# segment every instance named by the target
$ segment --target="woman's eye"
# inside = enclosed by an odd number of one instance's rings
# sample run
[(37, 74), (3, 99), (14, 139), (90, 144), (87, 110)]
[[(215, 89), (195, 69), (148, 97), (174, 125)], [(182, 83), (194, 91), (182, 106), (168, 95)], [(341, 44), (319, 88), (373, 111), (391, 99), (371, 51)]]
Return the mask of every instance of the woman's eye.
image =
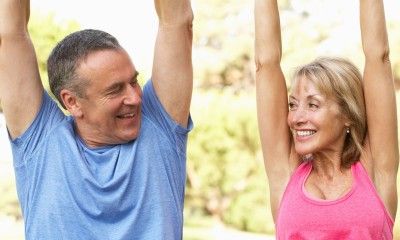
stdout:
[(310, 102), (309, 107), (312, 109), (317, 109), (318, 107), (318, 105), (311, 103)]
[(288, 104), (289, 110), (293, 110), (296, 106), (294, 103), (290, 103)]

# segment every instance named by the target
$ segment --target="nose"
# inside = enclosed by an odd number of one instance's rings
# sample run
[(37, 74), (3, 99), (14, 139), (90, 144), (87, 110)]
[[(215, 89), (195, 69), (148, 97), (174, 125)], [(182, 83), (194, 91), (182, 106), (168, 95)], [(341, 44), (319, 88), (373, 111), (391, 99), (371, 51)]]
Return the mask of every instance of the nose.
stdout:
[(288, 116), (289, 124), (295, 126), (299, 126), (306, 123), (307, 121), (307, 112), (305, 109), (301, 108), (297, 108), (296, 110), (290, 111), (289, 112)]
[(141, 89), (139, 85), (131, 86), (130, 84), (129, 87), (127, 87), (126, 95), (125, 96), (123, 102), (125, 105), (139, 105), (141, 102), (141, 96), (142, 98)]

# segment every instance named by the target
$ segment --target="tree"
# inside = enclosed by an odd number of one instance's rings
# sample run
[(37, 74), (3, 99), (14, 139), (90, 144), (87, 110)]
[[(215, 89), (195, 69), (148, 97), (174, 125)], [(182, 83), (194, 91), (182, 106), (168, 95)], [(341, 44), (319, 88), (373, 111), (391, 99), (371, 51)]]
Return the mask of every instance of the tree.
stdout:
[(252, 1), (248, 0), (244, 1), (226, 0), (204, 0), (196, 3), (196, 15), (194, 24), (196, 29), (194, 33), (194, 66), (196, 67), (195, 78), (199, 80), (199, 86), (204, 89), (230, 87), (239, 91), (241, 89), (250, 89), (252, 80), (254, 82), (253, 60), (252, 53), (253, 38), (252, 33), (253, 32)]

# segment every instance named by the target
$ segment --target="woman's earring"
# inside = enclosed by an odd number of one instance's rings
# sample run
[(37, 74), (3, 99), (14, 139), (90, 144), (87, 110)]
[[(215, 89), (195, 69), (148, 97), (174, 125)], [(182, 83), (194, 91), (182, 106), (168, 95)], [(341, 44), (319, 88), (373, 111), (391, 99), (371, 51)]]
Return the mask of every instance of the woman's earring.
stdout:
[(351, 128), (347, 127), (346, 132), (348, 135), (350, 133), (350, 129)]

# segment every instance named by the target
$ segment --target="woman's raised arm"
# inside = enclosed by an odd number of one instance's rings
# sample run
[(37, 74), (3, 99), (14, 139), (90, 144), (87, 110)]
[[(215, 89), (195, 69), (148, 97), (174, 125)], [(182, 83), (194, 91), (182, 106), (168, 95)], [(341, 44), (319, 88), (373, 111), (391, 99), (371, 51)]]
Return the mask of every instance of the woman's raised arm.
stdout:
[(370, 156), (365, 164), (369, 170), (378, 192), (383, 200), (390, 213), (394, 216), (396, 212), (397, 204), (396, 180), (399, 156), (397, 132), (397, 126), (396, 103), (391, 65), (389, 58), (389, 47), (384, 12), (383, 0), (360, 0), (360, 19), (363, 50), (365, 55), (365, 66), (363, 79), (367, 118), (368, 133), (365, 145)]
[(291, 144), (289, 128), (287, 124), (288, 104), (286, 83), (281, 68), (280, 63), (282, 54), (281, 45), (281, 33), (278, 6), (276, 0), (255, 0), (255, 47), (256, 81), (257, 109), (259, 129), (264, 159), (267, 175), (269, 180), (272, 211), (275, 218), (279, 202), (290, 176), (291, 169), (296, 167), (290, 163), (290, 154)]

